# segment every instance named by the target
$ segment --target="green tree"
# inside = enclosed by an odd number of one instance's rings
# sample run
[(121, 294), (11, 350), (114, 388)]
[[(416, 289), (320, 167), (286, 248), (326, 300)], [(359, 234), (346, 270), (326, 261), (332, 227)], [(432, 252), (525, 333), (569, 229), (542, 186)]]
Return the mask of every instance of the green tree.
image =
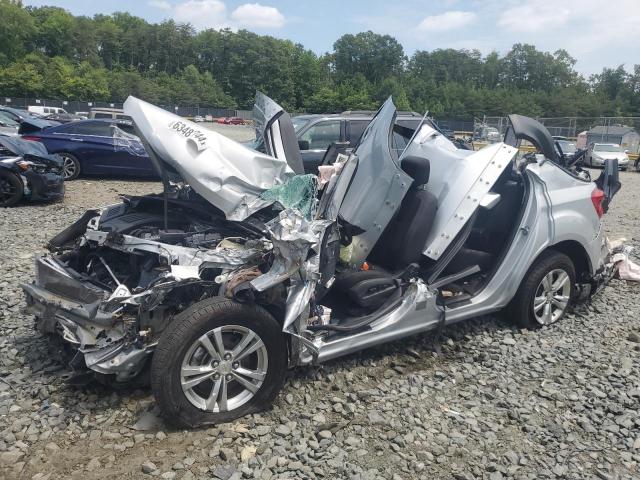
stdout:
[(344, 35), (335, 42), (333, 55), (336, 74), (340, 77), (348, 77), (360, 73), (370, 82), (374, 83), (390, 76), (402, 73), (405, 60), (403, 48), (396, 39), (388, 35), (380, 35), (368, 30), (355, 35), (349, 34)]
[(12, 61), (19, 59), (26, 53), (32, 49), (36, 30), (34, 19), (22, 6), (21, 1), (11, 0), (0, 0), (0, 66), (5, 65)]

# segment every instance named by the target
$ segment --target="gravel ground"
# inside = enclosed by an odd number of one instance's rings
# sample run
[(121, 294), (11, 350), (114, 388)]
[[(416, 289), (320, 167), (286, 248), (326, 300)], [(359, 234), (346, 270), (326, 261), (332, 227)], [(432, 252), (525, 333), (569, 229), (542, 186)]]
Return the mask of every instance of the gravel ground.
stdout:
[[(640, 442), (640, 315), (639, 286), (615, 280), (588, 306), (568, 316), (559, 324), (536, 332), (517, 329), (506, 319), (486, 317), (367, 351), (320, 366), (293, 371), (281, 395), (271, 410), (213, 428), (175, 432), (158, 421), (149, 389), (118, 391), (93, 383), (78, 388), (62, 380), (65, 370), (48, 348), (46, 340), (32, 330), (32, 319), (19, 313), (24, 300), (17, 283), (31, 281), (33, 256), (44, 251), (43, 243), (90, 207), (117, 201), (117, 193), (145, 193), (160, 190), (159, 183), (93, 179), (70, 182), (64, 202), (50, 205), (25, 205), (0, 212), (0, 438), (0, 478), (53, 479), (147, 478), (154, 475), (164, 479), (317, 478), (379, 479), (456, 478), (522, 478), (640, 478)], [(640, 173), (620, 173), (624, 185), (607, 217), (610, 238), (626, 237), (639, 247)]]

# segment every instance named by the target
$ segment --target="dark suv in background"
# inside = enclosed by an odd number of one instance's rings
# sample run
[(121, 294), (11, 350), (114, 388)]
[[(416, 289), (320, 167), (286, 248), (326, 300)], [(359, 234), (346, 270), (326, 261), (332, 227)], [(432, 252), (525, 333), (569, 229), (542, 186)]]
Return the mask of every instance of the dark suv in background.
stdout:
[[(309, 173), (316, 173), (319, 166), (328, 147), (335, 142), (348, 142), (351, 148), (356, 145), (367, 126), (371, 121), (376, 112), (372, 111), (347, 111), (337, 114), (310, 114), (297, 116), (292, 119), (298, 138), (305, 171)], [(415, 112), (398, 112), (395, 124), (413, 131), (418, 127), (423, 116)], [(411, 138), (394, 131), (394, 145), (396, 149), (402, 151)]]
[[(337, 114), (305, 114), (291, 118), (298, 140), (304, 167), (305, 173), (318, 173), (318, 169), (329, 146), (337, 142), (347, 144), (347, 148), (353, 148), (357, 143), (376, 112), (372, 111), (347, 111)], [(405, 147), (414, 131), (420, 124), (423, 116), (415, 112), (401, 112), (396, 117), (396, 126), (404, 127), (394, 131), (394, 147), (400, 153)], [(246, 145), (259, 151), (264, 151), (261, 138)]]

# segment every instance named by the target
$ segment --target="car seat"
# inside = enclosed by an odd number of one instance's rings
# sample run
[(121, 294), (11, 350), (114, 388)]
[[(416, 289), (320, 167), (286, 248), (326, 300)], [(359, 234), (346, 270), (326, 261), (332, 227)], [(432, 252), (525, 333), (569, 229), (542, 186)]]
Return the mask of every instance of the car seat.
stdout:
[(426, 190), (430, 172), (430, 164), (428, 159), (415, 156), (408, 156), (401, 162), (401, 168), (414, 179), (402, 202), (399, 210), (380, 237), (368, 259), (375, 266), (373, 270), (365, 271), (349, 271), (337, 276), (334, 288), (342, 290), (350, 301), (361, 307), (370, 308), (380, 307), (393, 293), (398, 291), (413, 269), (420, 260), (437, 211), (437, 200), (433, 193)]

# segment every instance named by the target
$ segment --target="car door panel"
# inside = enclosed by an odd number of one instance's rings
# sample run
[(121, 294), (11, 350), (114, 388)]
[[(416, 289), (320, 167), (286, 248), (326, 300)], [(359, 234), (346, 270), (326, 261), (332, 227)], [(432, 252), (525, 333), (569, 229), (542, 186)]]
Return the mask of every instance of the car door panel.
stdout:
[(353, 236), (351, 262), (356, 263), (364, 261), (391, 219), (400, 207), (401, 202), (414, 179), (402, 170), (390, 143), (396, 109), (390, 97), (383, 105), (365, 131), (360, 143), (354, 153), (355, 157), (359, 160), (340, 206), (339, 215), (341, 221), (354, 227), (361, 232)]

